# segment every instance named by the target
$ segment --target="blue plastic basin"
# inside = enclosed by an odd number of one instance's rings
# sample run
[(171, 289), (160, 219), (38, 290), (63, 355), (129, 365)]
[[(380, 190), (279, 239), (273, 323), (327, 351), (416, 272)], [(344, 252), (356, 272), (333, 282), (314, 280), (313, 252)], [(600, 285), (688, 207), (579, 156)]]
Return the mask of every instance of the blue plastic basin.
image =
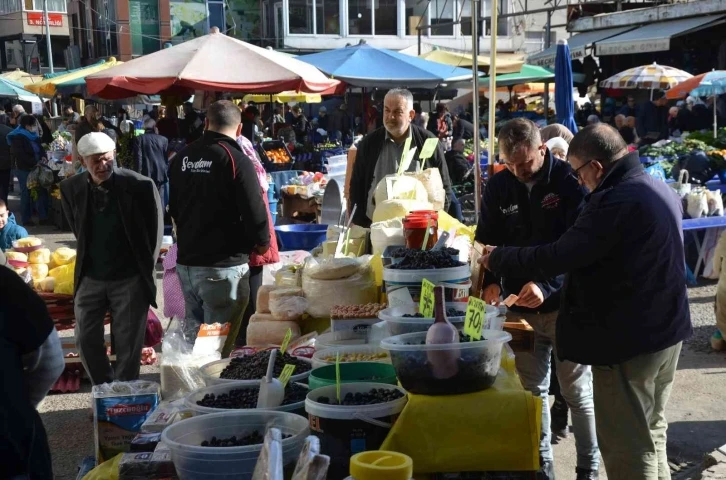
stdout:
[(293, 250), (304, 250), (308, 251), (313, 249), (326, 240), (327, 225), (313, 224), (301, 224), (299, 225), (283, 225), (274, 227), (280, 242), (280, 250), (286, 251)]

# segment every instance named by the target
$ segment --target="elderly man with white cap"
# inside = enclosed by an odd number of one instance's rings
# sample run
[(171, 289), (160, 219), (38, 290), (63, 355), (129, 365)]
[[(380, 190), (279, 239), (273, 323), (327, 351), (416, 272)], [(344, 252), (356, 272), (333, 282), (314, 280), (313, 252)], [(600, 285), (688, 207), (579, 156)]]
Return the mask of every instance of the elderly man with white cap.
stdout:
[[(64, 212), (78, 242), (75, 272), (75, 296), (76, 340), (83, 364), (93, 383), (98, 384), (116, 380), (127, 381), (138, 379), (148, 309), (150, 305), (156, 306), (156, 289), (154, 270), (160, 247), (163, 227), (161, 203), (158, 191), (152, 180), (130, 170), (114, 168), (115, 142), (103, 132), (91, 132), (82, 137), (77, 144), (79, 156), (86, 171), (64, 180), (60, 185)], [(107, 357), (104, 342), (104, 318), (109, 311), (112, 318), (111, 328), (117, 359), (115, 373)]]

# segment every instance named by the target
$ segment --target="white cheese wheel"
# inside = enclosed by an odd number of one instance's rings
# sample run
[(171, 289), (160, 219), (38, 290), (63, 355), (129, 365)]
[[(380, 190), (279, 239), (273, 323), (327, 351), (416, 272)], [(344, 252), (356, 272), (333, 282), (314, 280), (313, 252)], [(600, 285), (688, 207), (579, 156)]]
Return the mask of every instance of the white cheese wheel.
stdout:
[(372, 220), (374, 222), (381, 222), (396, 218), (404, 218), (409, 212), (419, 210), (432, 210), (433, 206), (430, 202), (424, 201), (395, 199), (393, 200), (387, 200), (376, 204)]
[(270, 313), (269, 306), (270, 293), (271, 291), (281, 288), (274, 285), (261, 285), (258, 290), (256, 302), (256, 313)]
[(29, 263), (34, 264), (49, 264), (51, 257), (51, 251), (47, 248), (40, 248), (40, 249), (33, 251), (28, 254), (28, 259)]
[(258, 322), (250, 323), (247, 329), (247, 335), (246, 340), (248, 345), (280, 345), (283, 341), (288, 329), (291, 329), (292, 333), (291, 341), (300, 337), (300, 328), (296, 322), (280, 321), (264, 322)]

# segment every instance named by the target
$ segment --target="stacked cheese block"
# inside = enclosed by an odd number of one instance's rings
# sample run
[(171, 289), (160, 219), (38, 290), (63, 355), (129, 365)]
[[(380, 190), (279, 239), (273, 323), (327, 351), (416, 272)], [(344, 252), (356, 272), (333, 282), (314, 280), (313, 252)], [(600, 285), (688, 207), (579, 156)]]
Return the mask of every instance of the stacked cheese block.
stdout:
[(247, 329), (247, 345), (281, 345), (289, 328), (292, 333), (291, 341), (299, 338), (301, 333), (299, 324), (307, 307), (307, 302), (304, 297), (302, 289), (295, 287), (283, 287), (264, 285), (259, 288), (257, 299), (257, 312), (251, 316), (249, 325)]
[[(36, 290), (43, 292), (52, 292), (62, 294), (73, 294), (73, 281), (76, 251), (66, 247), (60, 247), (51, 254), (50, 249), (42, 247), (42, 240), (33, 237), (16, 240), (14, 250), (6, 251), (6, 257), (11, 268), (20, 275), (29, 273)], [(26, 252), (16, 251), (20, 249)]]

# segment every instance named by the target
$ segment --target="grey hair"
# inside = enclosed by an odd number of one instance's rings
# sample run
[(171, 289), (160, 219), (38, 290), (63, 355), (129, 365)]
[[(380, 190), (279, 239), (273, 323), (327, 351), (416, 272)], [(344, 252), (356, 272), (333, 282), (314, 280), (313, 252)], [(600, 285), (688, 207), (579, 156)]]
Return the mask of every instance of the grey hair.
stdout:
[(397, 96), (401, 97), (405, 99), (407, 103), (408, 109), (410, 111), (414, 109), (414, 101), (412, 93), (408, 89), (400, 88), (395, 88), (388, 91), (385, 96)]
[(18, 113), (25, 113), (25, 110), (23, 106), (19, 104), (17, 104), (12, 107), (12, 111), (17, 114)]
[(525, 147), (530, 148), (539, 148), (542, 144), (542, 137), (539, 129), (535, 123), (525, 118), (516, 118), (507, 122), (501, 129), (498, 136), (498, 140), (500, 151), (506, 155), (512, 154), (517, 149)]

